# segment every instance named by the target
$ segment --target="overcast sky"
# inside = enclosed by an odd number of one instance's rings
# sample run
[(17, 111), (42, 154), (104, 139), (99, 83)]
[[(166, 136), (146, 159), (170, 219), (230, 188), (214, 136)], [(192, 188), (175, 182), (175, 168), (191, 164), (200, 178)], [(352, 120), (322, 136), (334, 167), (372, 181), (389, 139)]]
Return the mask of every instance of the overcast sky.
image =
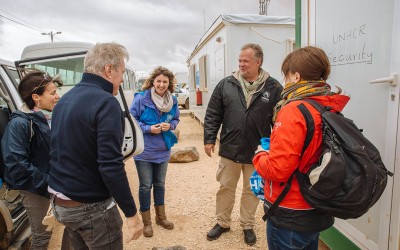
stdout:
[[(150, 71), (158, 65), (164, 66), (175, 72), (182, 72), (187, 71), (186, 60), (193, 50), (205, 32), (220, 14), (259, 14), (259, 0), (134, 0), (79, 0), (3, 0), (0, 6), (0, 58), (13, 61), (19, 59), (24, 47), (31, 44), (45, 42), (50, 42), (50, 37), (41, 35), (41, 32), (59, 31), (63, 33), (54, 37), (54, 41), (111, 42), (118, 42), (126, 47), (130, 55), (129, 65), (136, 70)], [(294, 15), (294, 0), (271, 0), (268, 9), (268, 15), (272, 16), (281, 15)], [(31, 28), (16, 23), (7, 19), (10, 19), (22, 23)]]

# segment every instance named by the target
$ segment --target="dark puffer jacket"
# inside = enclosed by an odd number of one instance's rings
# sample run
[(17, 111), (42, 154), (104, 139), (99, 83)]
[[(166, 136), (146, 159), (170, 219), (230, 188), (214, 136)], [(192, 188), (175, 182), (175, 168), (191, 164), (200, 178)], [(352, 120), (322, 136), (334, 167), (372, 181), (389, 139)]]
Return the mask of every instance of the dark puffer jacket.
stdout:
[(275, 79), (269, 76), (264, 83), (259, 86), (260, 90), (254, 94), (248, 108), (247, 108), (244, 94), (241, 86), (238, 80), (232, 75), (221, 80), (214, 90), (209, 102), (205, 116), (204, 127), (204, 144), (215, 144), (219, 128), (222, 123), (222, 128), (220, 136), (220, 142), (219, 155), (239, 163), (252, 164), (252, 158), (257, 147), (260, 143), (260, 138), (265, 137), (270, 137), (272, 124), (273, 109), (278, 101), (281, 99), (282, 85)]
[(47, 197), (49, 196), (47, 191), (48, 181), (48, 174), (50, 170), (50, 159), (49, 155), (50, 135), (50, 129), (47, 120), (42, 112), (29, 113), (25, 113), (21, 111), (15, 111), (12, 115), (4, 134), (1, 147), (5, 165), (5, 169), (4, 178), (6, 182), (11, 189), (26, 190)]

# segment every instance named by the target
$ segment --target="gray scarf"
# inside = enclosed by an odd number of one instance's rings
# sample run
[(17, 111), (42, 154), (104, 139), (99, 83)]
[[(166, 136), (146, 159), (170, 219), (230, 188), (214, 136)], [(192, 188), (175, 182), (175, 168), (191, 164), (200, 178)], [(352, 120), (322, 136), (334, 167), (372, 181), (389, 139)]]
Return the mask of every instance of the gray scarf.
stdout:
[(170, 91), (168, 90), (165, 92), (163, 96), (158, 95), (155, 91), (155, 89), (153, 86), (151, 89), (151, 98), (154, 103), (158, 109), (162, 112), (166, 113), (170, 111), (172, 109), (173, 103), (172, 95)]

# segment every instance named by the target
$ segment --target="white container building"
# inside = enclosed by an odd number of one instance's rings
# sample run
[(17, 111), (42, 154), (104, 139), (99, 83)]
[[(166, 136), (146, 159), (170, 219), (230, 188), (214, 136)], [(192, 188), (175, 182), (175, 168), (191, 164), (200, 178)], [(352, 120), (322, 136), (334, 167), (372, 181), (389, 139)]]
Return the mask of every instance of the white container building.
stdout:
[[(254, 43), (258, 44), (263, 48), (264, 56), (263, 69), (269, 72), (271, 76), (280, 81), (283, 79), (280, 71), (281, 64), (286, 55), (292, 51), (294, 47), (295, 27), (294, 17), (282, 16), (268, 16), (248, 14), (233, 14), (231, 15), (220, 15), (200, 40), (187, 60), (189, 71), (190, 109), (201, 122), (204, 122), (204, 117), (208, 102), (216, 85), (222, 79), (238, 69), (238, 58), (242, 46), (247, 43)], [(200, 91), (202, 99), (201, 106), (198, 99), (196, 91)]]

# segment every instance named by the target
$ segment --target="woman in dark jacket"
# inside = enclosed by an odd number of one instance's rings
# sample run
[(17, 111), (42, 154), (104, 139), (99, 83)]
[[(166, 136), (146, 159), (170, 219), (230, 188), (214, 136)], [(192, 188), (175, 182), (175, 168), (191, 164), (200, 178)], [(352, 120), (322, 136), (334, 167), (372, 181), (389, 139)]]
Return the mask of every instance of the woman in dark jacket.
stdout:
[(33, 71), (25, 76), (21, 81), (18, 87), (18, 91), (24, 103), (23, 107), (12, 114), (1, 143), (1, 147), (5, 165), (5, 169), (4, 178), (8, 186), (12, 189), (20, 190), (23, 197), (23, 204), (27, 212), (31, 228), (32, 236), (31, 249), (46, 249), (51, 237), (51, 231), (46, 231), (46, 227), (41, 223), (49, 207), (49, 194), (47, 190), (50, 167), (49, 147), (50, 141), (50, 116), (42, 111), (52, 111), (61, 96), (57, 92), (57, 87), (62, 85), (61, 82), (40, 71)]

